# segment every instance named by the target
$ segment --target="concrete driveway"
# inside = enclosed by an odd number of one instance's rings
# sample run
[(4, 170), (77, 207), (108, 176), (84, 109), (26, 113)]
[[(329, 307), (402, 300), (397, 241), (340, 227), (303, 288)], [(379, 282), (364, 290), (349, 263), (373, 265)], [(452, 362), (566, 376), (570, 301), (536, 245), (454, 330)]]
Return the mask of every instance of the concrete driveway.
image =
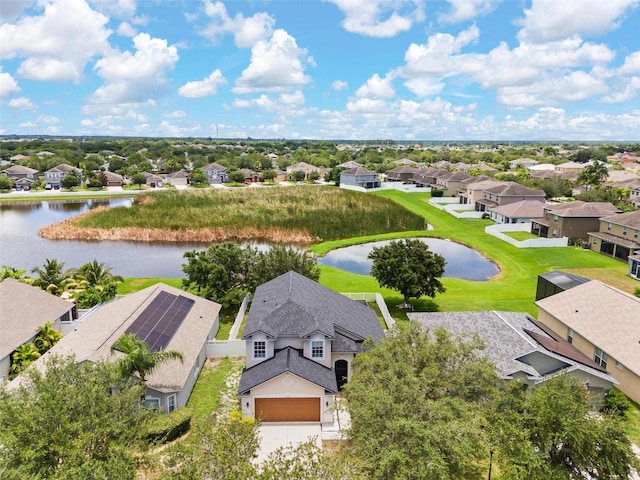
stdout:
[(260, 445), (257, 462), (262, 463), (268, 456), (268, 455), (280, 447), (295, 446), (313, 439), (318, 447), (322, 447), (321, 431), (321, 427), (320, 423), (267, 423), (263, 424), (259, 427)]

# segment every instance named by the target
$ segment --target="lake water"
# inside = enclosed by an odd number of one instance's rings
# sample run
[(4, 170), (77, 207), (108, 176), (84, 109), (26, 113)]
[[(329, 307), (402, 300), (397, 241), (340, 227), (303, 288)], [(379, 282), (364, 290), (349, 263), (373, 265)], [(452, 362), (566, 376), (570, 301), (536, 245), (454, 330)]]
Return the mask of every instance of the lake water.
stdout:
[[(499, 273), (498, 266), (471, 248), (448, 240), (433, 238), (418, 238), (428, 245), (430, 250), (443, 256), (446, 260), (445, 272), (443, 276), (478, 281), (484, 281)], [(367, 258), (373, 248), (388, 245), (391, 241), (381, 241), (341, 248), (331, 251), (325, 256), (318, 259), (319, 264), (333, 267), (353, 273), (365, 275), (370, 275), (372, 261)]]
[(124, 277), (157, 277), (180, 278), (185, 277), (181, 267), (184, 262), (183, 253), (189, 250), (204, 250), (209, 244), (161, 243), (152, 243), (113, 241), (82, 241), (50, 240), (39, 237), (37, 232), (41, 227), (70, 218), (97, 206), (130, 206), (133, 200), (129, 198), (106, 199), (50, 201), (0, 203), (0, 264), (27, 270), (28, 275), (33, 267), (42, 266), (46, 259), (54, 258), (64, 263), (66, 268), (77, 268), (83, 264), (95, 260), (112, 267), (112, 273)]

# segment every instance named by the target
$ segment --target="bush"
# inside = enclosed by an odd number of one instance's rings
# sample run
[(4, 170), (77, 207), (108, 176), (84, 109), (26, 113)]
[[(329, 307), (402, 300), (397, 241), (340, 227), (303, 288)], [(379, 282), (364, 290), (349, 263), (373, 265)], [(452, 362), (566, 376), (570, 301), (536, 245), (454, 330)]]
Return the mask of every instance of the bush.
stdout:
[(636, 287), (634, 291), (634, 294), (635, 296), (640, 298), (640, 287)]
[(191, 410), (187, 408), (180, 408), (168, 414), (161, 414), (156, 417), (150, 426), (146, 436), (148, 442), (154, 444), (160, 444), (167, 443), (176, 439), (183, 435), (189, 431), (192, 414)]
[(439, 189), (432, 189), (431, 192), (431, 196), (434, 197), (443, 197), (444, 193), (444, 191)]
[(605, 397), (604, 402), (604, 411), (616, 415), (620, 416), (624, 416), (626, 411), (630, 408), (630, 403), (626, 395), (617, 389), (613, 387), (608, 393)]
[(491, 218), (490, 214), (485, 212), (486, 213), (483, 213), (481, 218), (484, 219), (489, 219)]
[(568, 240), (568, 246), (582, 246), (585, 241), (584, 240), (584, 239), (577, 237), (570, 237)]

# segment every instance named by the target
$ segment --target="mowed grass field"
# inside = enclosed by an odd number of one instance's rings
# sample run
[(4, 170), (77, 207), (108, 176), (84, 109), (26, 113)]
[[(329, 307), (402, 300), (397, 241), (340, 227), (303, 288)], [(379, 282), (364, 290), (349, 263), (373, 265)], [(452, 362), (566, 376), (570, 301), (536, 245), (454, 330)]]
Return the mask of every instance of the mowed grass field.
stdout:
[[(365, 241), (415, 236), (430, 236), (453, 240), (474, 248), (497, 264), (500, 270), (499, 274), (488, 281), (479, 282), (448, 278), (441, 279), (447, 290), (444, 294), (439, 294), (433, 299), (424, 298), (413, 302), (416, 311), (457, 311), (492, 310), (525, 311), (537, 317), (537, 308), (534, 303), (537, 278), (539, 274), (555, 270), (562, 270), (600, 280), (630, 293), (640, 284), (627, 275), (628, 265), (624, 263), (578, 247), (543, 248), (539, 249), (519, 249), (484, 232), (484, 227), (493, 223), (489, 220), (475, 219), (458, 219), (428, 204), (430, 193), (407, 193), (396, 191), (385, 191), (373, 194), (369, 194), (391, 199), (409, 210), (422, 216), (435, 229), (428, 231), (424, 230), (321, 243), (310, 249), (317, 254), (321, 255), (335, 248)], [(363, 292), (380, 291), (396, 318), (400, 320), (406, 319), (406, 315), (393, 307), (403, 302), (401, 296), (395, 292), (379, 288), (375, 279), (369, 276), (352, 274), (329, 267), (323, 267), (319, 282), (338, 291)]]

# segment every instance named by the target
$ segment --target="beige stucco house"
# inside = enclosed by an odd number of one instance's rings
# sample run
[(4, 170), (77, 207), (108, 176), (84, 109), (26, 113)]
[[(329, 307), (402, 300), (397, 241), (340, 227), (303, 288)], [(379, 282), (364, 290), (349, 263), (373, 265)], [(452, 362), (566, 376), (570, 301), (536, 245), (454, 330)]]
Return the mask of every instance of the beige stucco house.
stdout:
[(378, 341), (384, 336), (376, 313), (365, 305), (337, 293), (292, 270), (258, 287), (253, 298), (242, 337), (246, 342), (246, 367), (241, 376), (238, 392), (243, 413), (245, 417), (260, 418), (264, 422), (286, 421), (333, 422), (333, 408), (336, 394), (350, 376), (352, 359), (362, 350), (363, 343), (368, 337)]
[(600, 224), (598, 232), (589, 232), (589, 245), (590, 249), (599, 253), (627, 262), (630, 256), (640, 253), (640, 211), (623, 213), (605, 216), (599, 219)]
[(538, 319), (602, 367), (619, 382), (618, 388), (636, 402), (640, 402), (640, 298), (595, 280), (593, 280), (535, 302), (539, 309)]

